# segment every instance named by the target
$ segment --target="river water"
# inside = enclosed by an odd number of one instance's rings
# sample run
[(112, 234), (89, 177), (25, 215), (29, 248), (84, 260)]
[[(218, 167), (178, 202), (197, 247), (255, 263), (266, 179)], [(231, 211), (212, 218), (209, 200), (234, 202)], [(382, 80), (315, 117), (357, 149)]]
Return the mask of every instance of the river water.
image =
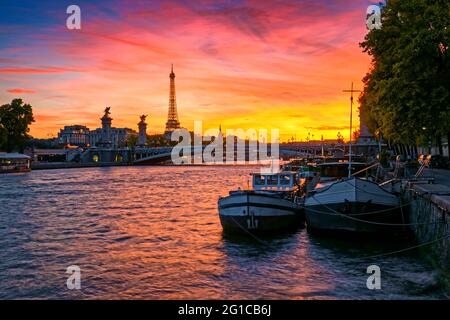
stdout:
[[(366, 257), (407, 247), (407, 243), (369, 243), (320, 237), (309, 234), (306, 229), (300, 229), (295, 233), (264, 239), (230, 237), (223, 235), (217, 211), (217, 199), (229, 190), (245, 186), (253, 168), (242, 167), (126, 167), (36, 171), (26, 174), (0, 175), (0, 298), (103, 299), (385, 299), (440, 299), (446, 297), (439, 285), (437, 272), (414, 251), (407, 253), (367, 259)], [(369, 290), (366, 285), (367, 269), (371, 265), (378, 265), (381, 270), (381, 290)], [(66, 285), (67, 276), (66, 269), (73, 264), (81, 269), (81, 289), (69, 290)]]

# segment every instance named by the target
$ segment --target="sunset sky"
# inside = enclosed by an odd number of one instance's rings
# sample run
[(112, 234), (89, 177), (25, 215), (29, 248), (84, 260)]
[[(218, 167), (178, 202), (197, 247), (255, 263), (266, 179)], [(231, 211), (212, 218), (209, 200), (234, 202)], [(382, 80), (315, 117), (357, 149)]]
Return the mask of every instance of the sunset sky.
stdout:
[[(148, 114), (148, 134), (163, 132), (167, 116), (170, 64), (174, 63), (179, 118), (182, 126), (192, 129), (194, 120), (203, 120), (205, 129), (216, 128), (221, 124), (223, 128), (278, 128), (283, 141), (294, 135), (304, 140), (309, 131), (317, 137), (336, 138), (338, 130), (348, 136), (349, 98), (341, 91), (348, 88), (353, 80), (361, 90), (361, 80), (368, 70), (370, 59), (358, 46), (367, 32), (365, 24), (367, 6), (376, 1), (358, 0), (236, 1), (161, 1), (151, 0), (65, 1), (61, 0), (43, 1), (1, 0), (0, 8), (0, 103), (5, 104), (18, 96), (33, 105), (36, 122), (32, 125), (31, 134), (36, 137), (55, 136), (63, 125), (79, 124), (86, 125), (92, 129), (99, 127), (104, 108), (110, 105), (114, 127), (128, 127), (136, 130), (140, 114)], [(81, 30), (68, 30), (66, 26), (66, 7), (75, 3), (81, 7)]]

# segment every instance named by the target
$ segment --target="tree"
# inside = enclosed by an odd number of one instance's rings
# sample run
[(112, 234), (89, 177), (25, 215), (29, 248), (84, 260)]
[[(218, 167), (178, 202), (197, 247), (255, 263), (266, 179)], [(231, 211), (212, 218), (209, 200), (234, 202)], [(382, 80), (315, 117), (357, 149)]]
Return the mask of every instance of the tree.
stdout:
[(360, 135), (360, 129), (357, 129), (353, 131), (352, 137), (353, 141), (357, 141), (359, 139)]
[[(155, 147), (160, 147), (173, 146), (177, 144), (177, 142), (172, 142), (171, 140), (167, 140), (164, 134), (156, 134), (155, 135), (151, 135), (147, 137), (147, 142), (148, 146)], [(192, 138), (191, 141), (193, 141)]]
[(5, 144), (6, 144), (7, 138), (7, 131), (1, 123), (0, 121), (0, 151)]
[(129, 147), (135, 147), (137, 144), (138, 140), (138, 136), (136, 134), (132, 134), (128, 136), (126, 141), (126, 145)]
[(28, 135), (29, 129), (29, 125), (34, 121), (32, 109), (31, 105), (23, 103), (22, 99), (14, 99), (11, 103), (0, 106), (0, 149), (4, 149), (9, 152), (15, 150), (22, 150), (26, 141), (31, 137)]
[(450, 25), (450, 2), (446, 0), (390, 0), (382, 12), (382, 28), (369, 31), (360, 47), (372, 57), (371, 69), (364, 79), (365, 88), (360, 98), (362, 117), (372, 132), (379, 131), (388, 139), (395, 143), (415, 144), (427, 141), (435, 141), (443, 135), (450, 135), (450, 74), (449, 63)]

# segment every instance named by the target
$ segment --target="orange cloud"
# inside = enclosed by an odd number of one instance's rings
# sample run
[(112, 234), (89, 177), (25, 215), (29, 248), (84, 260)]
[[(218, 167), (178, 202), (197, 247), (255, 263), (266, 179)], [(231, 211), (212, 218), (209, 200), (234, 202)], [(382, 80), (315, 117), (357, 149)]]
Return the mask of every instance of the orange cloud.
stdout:
[(369, 67), (369, 59), (358, 47), (366, 32), (364, 20), (366, 6), (355, 0), (276, 1), (249, 1), (220, 7), (200, 0), (193, 4), (166, 2), (153, 6), (145, 2), (120, 1), (109, 9), (120, 15), (109, 16), (94, 6), (84, 9), (91, 14), (84, 16), (82, 30), (57, 32), (52, 29), (36, 31), (31, 47), (24, 53), (17, 48), (14, 58), (24, 60), (21, 65), (4, 59), (0, 72), (8, 75), (9, 81), (0, 87), (33, 87), (37, 92), (29, 99), (38, 115), (59, 115), (58, 120), (42, 117), (33, 124), (31, 134), (45, 137), (49, 131), (56, 132), (61, 126), (77, 123), (100, 127), (100, 117), (105, 106), (111, 106), (114, 127), (124, 126), (136, 129), (140, 114), (149, 114), (149, 133), (163, 132), (167, 114), (170, 63), (175, 63), (177, 97), (179, 116), (183, 126), (192, 129), (194, 120), (204, 120), (204, 128), (218, 127), (221, 123), (223, 128), (279, 128), (282, 138), (304, 137), (311, 131), (317, 136), (323, 133), (325, 137), (334, 138), (339, 128), (348, 128), (349, 98), (341, 92), (353, 81), (362, 89), (362, 78)]
[(44, 67), (42, 68), (0, 68), (0, 74), (60, 74), (70, 72), (82, 72), (85, 70), (76, 68), (58, 67)]
[(17, 94), (34, 94), (37, 92), (34, 90), (24, 89), (16, 88), (15, 89), (11, 89), (7, 90), (7, 92)]

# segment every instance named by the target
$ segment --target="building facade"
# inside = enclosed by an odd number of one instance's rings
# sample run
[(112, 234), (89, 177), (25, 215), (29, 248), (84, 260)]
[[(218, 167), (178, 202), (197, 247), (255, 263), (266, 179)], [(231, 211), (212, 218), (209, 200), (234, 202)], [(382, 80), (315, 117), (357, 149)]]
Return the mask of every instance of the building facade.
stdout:
[(79, 146), (83, 147), (89, 144), (90, 134), (90, 130), (86, 126), (78, 125), (73, 125), (71, 126), (65, 126), (58, 134), (59, 143), (63, 145), (68, 145)]
[[(110, 144), (110, 148), (116, 148), (125, 147), (127, 143), (128, 138), (132, 135), (137, 135), (136, 131), (129, 128), (116, 128), (112, 127), (109, 132)], [(98, 128), (90, 132), (89, 139), (89, 145), (94, 147), (99, 146), (103, 141), (104, 137), (104, 133), (102, 128)]]
[(102, 124), (102, 128), (98, 128), (94, 130), (91, 130), (85, 126), (79, 125), (66, 126), (62, 129), (60, 131), (58, 135), (58, 140), (61, 145), (68, 145), (84, 147), (93, 146), (98, 146), (110, 148), (126, 147), (128, 138), (132, 135), (137, 135), (136, 131), (129, 128), (117, 128), (111, 127), (112, 118), (109, 115), (109, 111), (108, 107), (105, 111), (105, 115), (101, 118)]

